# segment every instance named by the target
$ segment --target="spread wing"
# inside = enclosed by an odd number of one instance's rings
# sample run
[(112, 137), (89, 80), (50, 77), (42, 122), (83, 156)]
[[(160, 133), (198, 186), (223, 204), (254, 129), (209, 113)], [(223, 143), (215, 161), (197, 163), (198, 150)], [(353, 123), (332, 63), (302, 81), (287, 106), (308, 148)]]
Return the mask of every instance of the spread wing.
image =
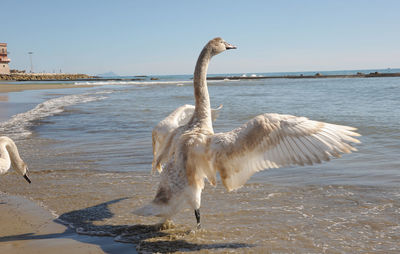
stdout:
[(240, 127), (229, 132), (216, 134), (212, 136), (209, 144), (209, 150), (213, 168), (219, 171), (224, 186), (230, 191), (240, 187), (256, 172), (266, 169), (294, 165), (311, 165), (323, 161), (327, 161), (332, 157), (338, 157), (343, 153), (350, 153), (357, 150), (348, 143), (359, 143), (359, 141), (351, 136), (360, 136), (353, 127), (332, 124), (310, 120), (304, 117), (298, 117), (289, 115), (271, 114), (264, 114), (256, 117)]
[[(159, 157), (164, 146), (168, 136), (176, 130), (177, 128), (186, 124), (189, 122), (194, 112), (195, 106), (186, 104), (176, 109), (169, 115), (161, 121), (153, 128), (152, 135), (153, 156), (152, 171), (158, 170), (158, 172), (162, 172), (161, 164), (165, 162), (164, 160), (158, 160), (162, 163), (156, 163), (157, 158)], [(223, 107), (221, 104), (217, 109), (211, 109), (212, 121), (215, 121), (219, 114), (219, 110)]]

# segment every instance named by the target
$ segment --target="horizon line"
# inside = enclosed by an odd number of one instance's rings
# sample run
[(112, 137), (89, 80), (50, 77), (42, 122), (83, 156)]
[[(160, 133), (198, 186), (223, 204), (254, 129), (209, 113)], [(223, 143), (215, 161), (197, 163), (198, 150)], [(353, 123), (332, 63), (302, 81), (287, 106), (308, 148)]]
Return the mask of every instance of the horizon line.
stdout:
[[(214, 75), (235, 74), (257, 74), (276, 73), (294, 73), (309, 72), (307, 73), (314, 72), (316, 73), (321, 72), (337, 72), (344, 71), (364, 71), (377, 70), (375, 71), (382, 70), (400, 70), (400, 67), (387, 67), (385, 68), (378, 68), (356, 69), (343, 69), (321, 70), (313, 70), (291, 71), (280, 71), (258, 72), (242, 72), (220, 73), (208, 73), (208, 75)], [(150, 76), (164, 76), (185, 75), (193, 75), (193, 73), (170, 74), (147, 74), (143, 73), (128, 75), (115, 73), (113, 71), (109, 71), (107, 72), (94, 74), (91, 74), (95, 76), (98, 75), (106, 74), (109, 72), (112, 72), (118, 76), (143, 76), (141, 75)]]

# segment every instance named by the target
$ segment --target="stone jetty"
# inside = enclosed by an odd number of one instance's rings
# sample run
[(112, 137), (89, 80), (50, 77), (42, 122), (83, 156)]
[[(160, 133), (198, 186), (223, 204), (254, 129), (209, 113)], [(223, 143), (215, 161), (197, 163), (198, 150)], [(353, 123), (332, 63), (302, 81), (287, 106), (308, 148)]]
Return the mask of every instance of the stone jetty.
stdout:
[(47, 81), (60, 80), (58, 81), (82, 80), (91, 79), (97, 77), (87, 75), (85, 74), (66, 74), (38, 73), (14, 73), (12, 74), (1, 74), (0, 76), (0, 80), (15, 81)]
[(86, 74), (74, 74), (52, 73), (14, 73), (10, 74), (0, 74), (0, 81), (96, 81), (119, 80), (128, 81), (145, 80), (142, 78), (103, 78), (95, 76), (91, 76)]
[(316, 73), (315, 75), (293, 75), (271, 76), (223, 76), (211, 77), (207, 77), (207, 80), (244, 80), (265, 79), (283, 79), (281, 78), (290, 79), (305, 79), (328, 78), (362, 78), (385, 77), (400, 77), (400, 73), (386, 73), (372, 72), (368, 74), (360, 73), (360, 72), (356, 74), (342, 75), (324, 75), (320, 73)]

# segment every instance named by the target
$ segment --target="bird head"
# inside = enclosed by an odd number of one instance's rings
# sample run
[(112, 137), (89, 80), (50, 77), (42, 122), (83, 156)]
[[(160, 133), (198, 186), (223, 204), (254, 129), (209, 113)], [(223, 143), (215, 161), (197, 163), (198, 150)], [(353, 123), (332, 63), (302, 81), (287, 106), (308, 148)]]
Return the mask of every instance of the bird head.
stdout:
[(18, 163), (15, 163), (14, 167), (16, 170), (17, 171), (22, 174), (25, 179), (28, 183), (31, 183), (31, 181), (28, 176), (28, 172), (29, 172), (27, 164), (23, 161), (22, 160)]
[(228, 43), (221, 38), (219, 37), (213, 39), (208, 42), (208, 46), (212, 49), (211, 54), (214, 56), (226, 50), (232, 49), (236, 49), (237, 47), (233, 45)]

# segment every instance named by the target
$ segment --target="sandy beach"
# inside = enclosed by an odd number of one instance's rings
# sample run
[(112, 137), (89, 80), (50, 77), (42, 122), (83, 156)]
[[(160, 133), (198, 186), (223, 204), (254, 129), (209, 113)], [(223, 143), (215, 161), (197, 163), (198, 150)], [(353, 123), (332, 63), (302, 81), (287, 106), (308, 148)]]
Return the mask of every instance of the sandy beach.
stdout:
[(54, 216), (42, 207), (27, 199), (17, 196), (11, 196), (0, 192), (0, 220), (2, 225), (0, 232), (0, 253), (7, 253), (11, 254), (24, 253), (60, 253), (136, 253), (134, 245), (115, 242), (113, 238), (78, 235), (71, 229), (57, 221)]
[(15, 92), (17, 92), (27, 90), (35, 90), (56, 89), (72, 88), (87, 87), (93, 87), (93, 85), (80, 85), (78, 86), (74, 84), (68, 84), (70, 83), (65, 84), (57, 83), (45, 83), (35, 84), (31, 83), (23, 84), (5, 84), (0, 82), (0, 93)]

